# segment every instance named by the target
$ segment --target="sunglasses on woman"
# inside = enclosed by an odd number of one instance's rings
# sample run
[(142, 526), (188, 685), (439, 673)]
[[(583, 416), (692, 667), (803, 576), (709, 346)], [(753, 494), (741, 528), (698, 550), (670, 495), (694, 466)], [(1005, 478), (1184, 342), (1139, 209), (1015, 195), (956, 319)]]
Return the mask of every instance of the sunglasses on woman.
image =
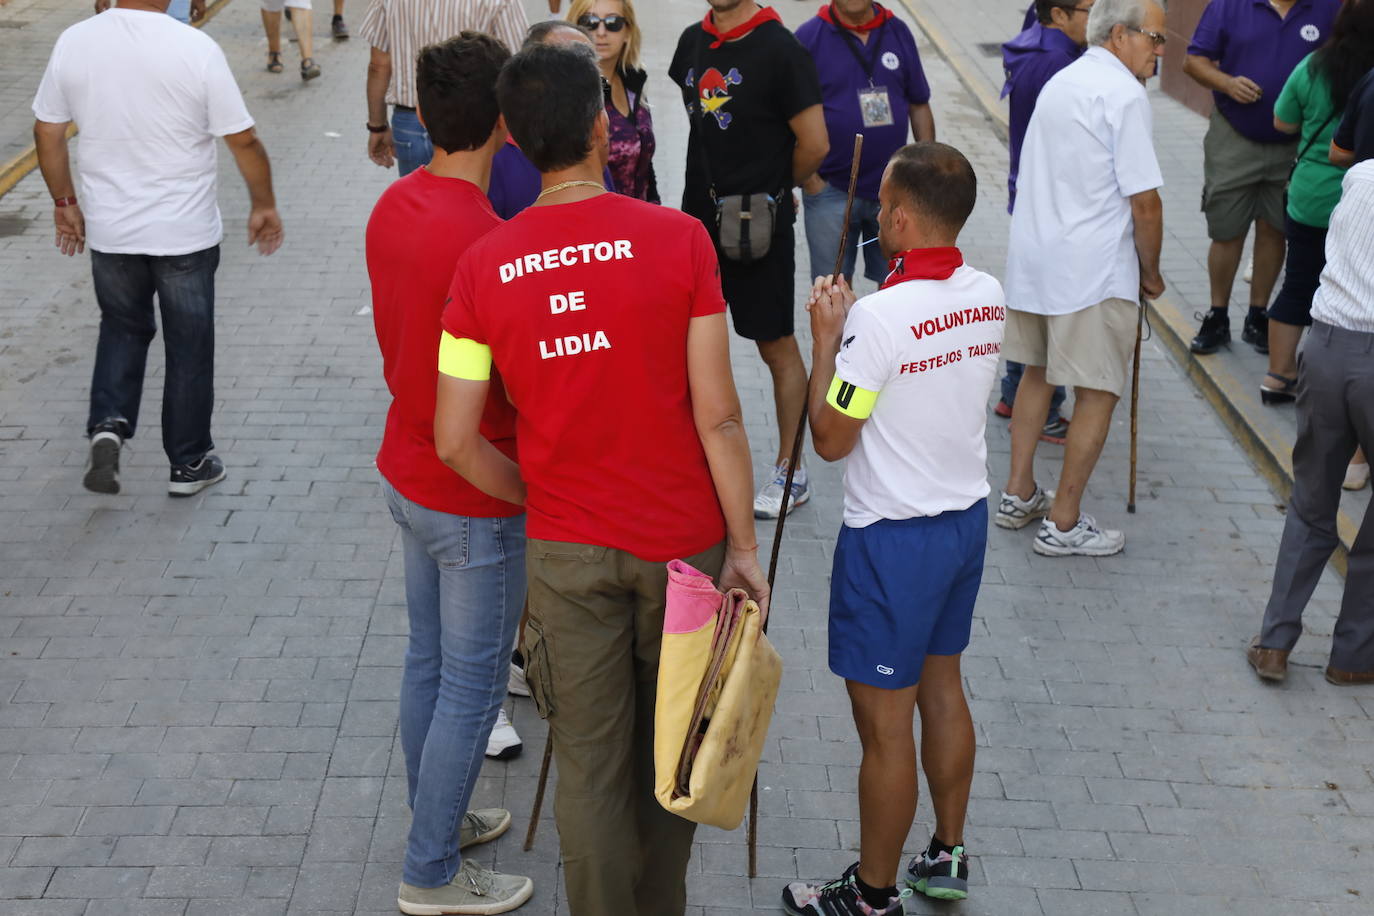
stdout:
[(589, 33), (595, 32), (599, 26), (604, 25), (608, 32), (620, 32), (628, 23), (628, 19), (621, 15), (612, 15), (601, 17), (594, 14), (585, 14), (577, 20), (577, 26)]

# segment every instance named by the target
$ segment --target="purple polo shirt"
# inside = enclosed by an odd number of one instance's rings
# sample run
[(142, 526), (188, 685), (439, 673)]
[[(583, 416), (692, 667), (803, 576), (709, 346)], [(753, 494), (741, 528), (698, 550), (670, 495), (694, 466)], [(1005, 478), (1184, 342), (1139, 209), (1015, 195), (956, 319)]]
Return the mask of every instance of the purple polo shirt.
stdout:
[[(507, 142), (494, 156), (488, 192), (488, 197), (493, 209), (502, 220), (508, 220), (534, 203), (538, 197), (542, 183), (541, 174), (514, 142)], [(606, 190), (615, 191), (615, 185), (608, 166), (603, 174)]]
[(1245, 137), (1260, 143), (1293, 143), (1294, 137), (1278, 132), (1273, 125), (1274, 105), (1288, 77), (1302, 59), (1322, 45), (1329, 37), (1334, 20), (1341, 7), (1341, 0), (1299, 0), (1284, 18), (1265, 0), (1212, 0), (1200, 19), (1187, 53), (1215, 61), (1223, 72), (1232, 76), (1245, 76), (1259, 85), (1264, 92), (1256, 103), (1242, 104), (1219, 92), (1214, 92), (1217, 108), (1230, 124)]
[(1002, 93), (1003, 98), (1009, 96), (1009, 141), (1010, 165), (1008, 182), (1009, 194), (1008, 213), (1014, 208), (1022, 145), (1040, 92), (1051, 77), (1080, 57), (1084, 51), (1061, 29), (1044, 27), (1035, 21), (1030, 27), (1002, 46), (1003, 61), (1006, 80)]
[(839, 28), (816, 16), (799, 26), (795, 36), (814, 58), (822, 89), (824, 113), (831, 149), (818, 171), (823, 180), (847, 192), (855, 133), (863, 133), (864, 143), (855, 197), (876, 201), (883, 172), (892, 155), (907, 143), (909, 134), (909, 106), (929, 103), (931, 94), (910, 28), (895, 17), (868, 33), (870, 38), (858, 48), (866, 61), (872, 61), (872, 85), (886, 87), (894, 123), (890, 126), (864, 128), (858, 93), (870, 85), (870, 79)]

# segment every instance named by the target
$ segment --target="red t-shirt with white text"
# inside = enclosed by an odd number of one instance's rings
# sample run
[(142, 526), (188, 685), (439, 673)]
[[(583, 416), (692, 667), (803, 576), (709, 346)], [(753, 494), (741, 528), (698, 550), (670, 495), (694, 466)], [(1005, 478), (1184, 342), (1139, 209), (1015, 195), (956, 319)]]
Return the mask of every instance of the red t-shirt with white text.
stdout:
[(690, 319), (725, 310), (713, 245), (699, 221), (680, 212), (609, 192), (577, 203), (530, 207), (480, 240), (460, 259), (442, 324), (451, 335), (487, 344), (517, 412), (521, 472), (527, 487), (528, 535), (532, 538), (612, 547), (654, 562), (697, 554), (724, 539), (724, 520), (693, 418), (687, 371), (687, 336)]
[[(521, 507), (486, 495), (438, 460), (433, 435), (442, 315), (456, 263), (464, 250), (501, 223), (479, 187), (461, 179), (437, 177), (422, 167), (389, 185), (375, 206), (366, 230), (366, 257), (372, 289), (374, 323), (383, 358), (383, 372), (393, 399), (376, 463), (381, 473), (405, 498), (435, 511), (474, 517), (511, 517), (524, 511)], [(482, 434), (508, 455), (515, 458), (514, 415), (498, 379), (494, 378), (481, 426)]]

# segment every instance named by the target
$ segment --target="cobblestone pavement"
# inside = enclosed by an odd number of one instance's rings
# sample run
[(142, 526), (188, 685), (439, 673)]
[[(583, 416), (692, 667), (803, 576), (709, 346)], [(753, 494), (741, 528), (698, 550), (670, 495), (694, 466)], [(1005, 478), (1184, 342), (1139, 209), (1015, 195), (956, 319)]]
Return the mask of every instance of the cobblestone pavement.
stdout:
[[(228, 237), (220, 280), (217, 439), (230, 479), (190, 501), (169, 501), (155, 426), (134, 441), (120, 497), (96, 497), (80, 489), (83, 413), (96, 323), (86, 262), (63, 260), (52, 248), (46, 199), (36, 175), (0, 201), (0, 265), (0, 916), (392, 913), (407, 820), (395, 708), (405, 630), (399, 548), (371, 466), (385, 407), (361, 257), (361, 226), (388, 176), (363, 158), (363, 43), (319, 44), (322, 81), (265, 74), (255, 6), (238, 0), (209, 27), (232, 61), (273, 158), (288, 237), (281, 253), (262, 261), (241, 245), (246, 199), (227, 161), (221, 182)], [(910, 913), (1350, 914), (1370, 911), (1374, 833), (1374, 691), (1328, 687), (1320, 672), (1340, 584), (1333, 575), (1320, 586), (1288, 685), (1265, 689), (1250, 674), (1239, 651), (1257, 627), (1283, 513), (1177, 368), (1151, 343), (1143, 367), (1140, 514), (1125, 516), (1126, 424), (1118, 421), (1087, 502), (1130, 540), (1124, 557), (1051, 561), (1031, 555), (1028, 534), (993, 530), (967, 673), (980, 744), (967, 842), (973, 854), (973, 898), (954, 908), (912, 902)], [(773, 912), (785, 879), (832, 876), (855, 857), (858, 748), (841, 685), (825, 668), (827, 564), (840, 512), (839, 469), (812, 462), (818, 496), (791, 521), (771, 631), (788, 665), (761, 773), (760, 878), (746, 879), (743, 833), (702, 829), (690, 873), (691, 913)], [(554, 827), (546, 818), (533, 854), (519, 851), (545, 732), (526, 700), (508, 706), (527, 746), (521, 759), (487, 765), (474, 804), (506, 804), (518, 815), (511, 836), (473, 852), (486, 864), (536, 878), (531, 914), (563, 913)], [(1002, 146), (945, 65), (925, 46), (941, 136), (969, 153), (983, 188), (964, 242), (968, 261), (1000, 274), (1006, 236)], [(771, 401), (759, 359), (741, 344), (734, 355), (760, 470), (771, 451)], [(681, 26), (702, 15), (696, 0), (645, 2), (649, 67), (661, 75)], [(667, 200), (678, 198), (685, 123), (669, 86), (656, 77), (661, 172)], [(993, 482), (1006, 470), (1006, 426), (990, 420)], [(794, 27), (813, 5), (779, 0)], [(928, 806), (910, 835), (913, 849), (929, 835)], [(144, 415), (156, 418), (159, 392), (150, 389)], [(1041, 477), (1055, 479), (1051, 447)]]

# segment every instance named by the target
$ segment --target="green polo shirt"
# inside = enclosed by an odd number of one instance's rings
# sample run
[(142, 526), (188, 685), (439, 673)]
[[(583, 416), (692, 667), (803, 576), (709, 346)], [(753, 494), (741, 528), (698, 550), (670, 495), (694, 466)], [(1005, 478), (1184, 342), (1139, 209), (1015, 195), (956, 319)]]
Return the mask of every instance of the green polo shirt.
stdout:
[(1317, 228), (1328, 228), (1331, 214), (1340, 198), (1343, 170), (1330, 164), (1328, 157), (1329, 146), (1340, 121), (1339, 113), (1335, 110), (1327, 77), (1312, 67), (1315, 54), (1310, 54), (1300, 62), (1289, 77), (1275, 105), (1274, 114), (1277, 119), (1290, 124), (1299, 124), (1301, 137), (1298, 148), (1304, 151), (1295, 170), (1289, 187), (1287, 213), (1295, 221)]

